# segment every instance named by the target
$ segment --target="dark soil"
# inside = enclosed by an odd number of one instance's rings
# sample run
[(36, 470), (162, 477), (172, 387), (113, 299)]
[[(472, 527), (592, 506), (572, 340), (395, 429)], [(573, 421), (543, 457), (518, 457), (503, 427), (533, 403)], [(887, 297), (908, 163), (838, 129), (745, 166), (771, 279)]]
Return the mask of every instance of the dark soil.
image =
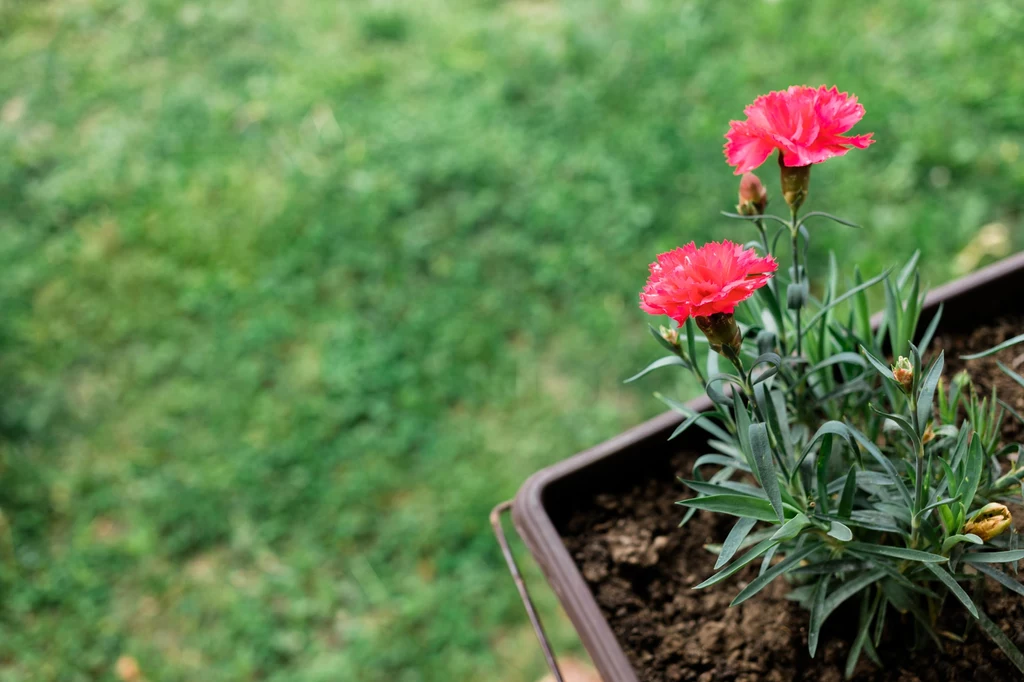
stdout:
[[(1000, 319), (996, 324), (979, 328), (967, 336), (944, 335), (936, 338), (935, 347), (945, 349), (945, 364), (944, 379), (949, 380), (959, 371), (966, 369), (983, 397), (988, 396), (994, 386), (999, 398), (1008, 404), (1019, 414), (1024, 415), (1024, 390), (998, 367), (997, 360), (1018, 374), (1024, 375), (1024, 343), (1013, 346), (994, 355), (979, 359), (967, 361), (960, 360), (959, 356), (985, 350), (1016, 336), (1024, 333), (1024, 317), (1014, 316)], [(1012, 415), (1007, 415), (1003, 428), (1003, 438), (1008, 443), (1024, 441), (1024, 426)]]
[[(840, 682), (857, 622), (857, 611), (837, 611), (825, 625), (815, 659), (810, 659), (807, 648), (807, 611), (784, 597), (790, 586), (780, 579), (741, 605), (729, 608), (730, 601), (757, 573), (759, 561), (727, 581), (703, 591), (690, 589), (714, 572), (715, 557), (703, 545), (722, 542), (736, 519), (700, 511), (683, 529), (677, 528), (684, 511), (675, 501), (691, 495), (673, 476), (653, 475), (624, 493), (601, 495), (578, 507), (562, 530), (564, 541), (641, 680), (648, 682), (700, 681), (771, 682), (805, 681)], [(854, 679), (868, 681), (930, 682), (1019, 680), (1023, 677), (962, 609), (951, 606), (943, 630), (968, 635), (964, 644), (946, 640), (942, 652), (933, 646), (914, 651), (902, 635), (913, 630), (891, 617), (879, 652), (887, 666), (880, 670), (862, 655)], [(1024, 649), (1024, 599), (990, 584), (983, 598), (984, 610), (1016, 644)], [(963, 339), (941, 338), (952, 371), (963, 367), (959, 349), (985, 349), (1021, 332), (1021, 319), (1007, 320)], [(1024, 409), (1024, 391), (998, 371), (993, 358), (970, 363), (969, 367), (981, 387), (989, 391), (994, 382), (1004, 401)], [(694, 455), (683, 454), (672, 461), (675, 473), (689, 479)], [(1007, 365), (1017, 364), (1024, 347), (997, 356)]]

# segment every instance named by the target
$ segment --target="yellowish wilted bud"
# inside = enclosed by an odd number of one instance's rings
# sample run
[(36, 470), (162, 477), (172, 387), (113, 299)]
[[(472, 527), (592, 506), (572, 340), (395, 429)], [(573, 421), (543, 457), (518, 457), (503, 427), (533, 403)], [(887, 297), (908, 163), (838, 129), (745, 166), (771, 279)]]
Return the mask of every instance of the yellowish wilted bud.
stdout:
[(989, 503), (976, 512), (964, 526), (963, 532), (973, 534), (986, 542), (999, 535), (1009, 528), (1012, 522), (1012, 517), (1010, 511), (1005, 505), (998, 503)]

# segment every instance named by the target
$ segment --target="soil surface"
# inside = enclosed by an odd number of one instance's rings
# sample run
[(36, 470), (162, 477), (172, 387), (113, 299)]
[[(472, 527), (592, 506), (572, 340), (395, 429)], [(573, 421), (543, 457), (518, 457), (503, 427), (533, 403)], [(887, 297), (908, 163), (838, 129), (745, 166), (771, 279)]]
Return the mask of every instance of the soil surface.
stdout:
[[(945, 349), (945, 362), (944, 381), (948, 381), (958, 372), (966, 369), (977, 386), (982, 397), (987, 397), (994, 386), (998, 397), (1009, 405), (1019, 414), (1024, 415), (1024, 392), (1019, 385), (999, 368), (998, 361), (1020, 375), (1024, 375), (1024, 343), (1013, 346), (988, 357), (967, 361), (961, 360), (959, 356), (985, 350), (1016, 336), (1024, 333), (1024, 316), (1013, 316), (1001, 319), (993, 325), (979, 328), (967, 336), (944, 335), (937, 338), (933, 347)], [(1024, 441), (1024, 428), (1018, 419), (1008, 413), (1003, 426), (1004, 441), (1010, 443)]]
[[(562, 530), (563, 539), (641, 680), (648, 682), (699, 681), (772, 682), (805, 681), (840, 682), (858, 619), (855, 600), (832, 615), (823, 629), (816, 657), (811, 660), (807, 650), (807, 611), (785, 598), (789, 583), (780, 579), (738, 607), (728, 607), (731, 600), (757, 573), (759, 561), (716, 587), (698, 591), (690, 589), (714, 572), (715, 557), (703, 545), (722, 542), (736, 519), (699, 511), (683, 529), (677, 528), (684, 511), (675, 502), (692, 494), (672, 476), (655, 475), (622, 493), (602, 494), (577, 507)], [(886, 665), (880, 670), (863, 655), (853, 679), (866, 681), (941, 682), (1022, 680), (1020, 673), (962, 609), (950, 607), (941, 629), (966, 636), (966, 642), (945, 641), (942, 652), (933, 646), (916, 651), (902, 636), (913, 629), (891, 616), (879, 652)], [(989, 582), (982, 600), (986, 612), (1019, 647), (1024, 649), (1024, 599)], [(1009, 366), (1024, 364), (1022, 346), (968, 365), (981, 387), (989, 391), (994, 383), (1005, 401), (1024, 410), (1024, 390), (1004, 376), (995, 364), (996, 357)], [(939, 338), (952, 372), (964, 367), (959, 349), (985, 349), (1024, 331), (1024, 319), (1006, 320), (963, 339)], [(671, 462), (678, 476), (690, 478), (694, 454), (680, 454)], [(1006, 433), (1020, 435), (1020, 429), (1011, 425)], [(1016, 525), (1022, 526), (1024, 513), (1017, 513)]]

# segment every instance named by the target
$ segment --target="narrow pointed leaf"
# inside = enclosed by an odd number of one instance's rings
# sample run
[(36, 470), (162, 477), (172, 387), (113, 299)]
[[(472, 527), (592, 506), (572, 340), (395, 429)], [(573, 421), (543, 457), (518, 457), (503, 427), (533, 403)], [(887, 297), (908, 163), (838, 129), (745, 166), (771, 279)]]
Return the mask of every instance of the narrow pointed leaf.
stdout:
[(769, 539), (765, 539), (753, 547), (745, 554), (728, 567), (710, 577), (691, 589), (702, 589), (713, 585), (730, 577), (773, 547), (777, 546), (778, 543)]
[(1019, 670), (1024, 674), (1024, 654), (1018, 649), (1004, 632), (993, 622), (988, 617), (984, 612), (979, 610), (978, 619), (982, 628), (989, 636), (1000, 648)]
[(762, 521), (775, 522), (779, 520), (777, 515), (769, 501), (744, 495), (730, 494), (723, 494), (693, 498), (680, 501), (679, 505), (715, 512), (756, 519)]
[(748, 584), (731, 602), (730, 606), (735, 606), (745, 601), (756, 594), (769, 584), (777, 577), (785, 573), (818, 548), (816, 544), (808, 543), (808, 545), (790, 554), (782, 561), (769, 569)]
[(803, 328), (805, 332), (810, 330), (816, 322), (839, 304), (851, 297), (880, 282), (886, 278), (891, 271), (891, 267), (878, 275), (850, 289), (822, 308), (806, 323)]
[(995, 346), (985, 351), (968, 355), (960, 356), (960, 360), (973, 360), (989, 356), (1007, 348), (1011, 347), (1024, 341), (1024, 334), (1021, 334)]
[(826, 574), (819, 579), (814, 591), (810, 616), (810, 625), (808, 633), (808, 644), (810, 656), (814, 657), (818, 643), (819, 636), (821, 627), (824, 621), (823, 611), (826, 596), (830, 579), (830, 575)]
[(714, 567), (715, 571), (719, 569), (730, 561), (744, 540), (756, 524), (756, 519), (750, 518), (740, 518), (733, 527), (722, 546), (722, 548)]
[(980, 572), (992, 578), (1008, 589), (1020, 595), (1024, 596), (1024, 586), (1016, 579), (986, 564), (980, 563), (972, 566)]
[(851, 467), (844, 486), (840, 501), (838, 513), (841, 518), (849, 519), (852, 513), (857, 483), (856, 484), (857, 474), (855, 467)]
[(973, 602), (969, 596), (946, 569), (932, 564), (925, 564), (926, 568), (942, 582), (949, 590), (967, 609), (969, 613), (977, 619), (979, 616), (978, 611)]
[(676, 355), (664, 357), (651, 363), (645, 368), (638, 373), (624, 381), (624, 383), (629, 383), (634, 381), (659, 368), (670, 366), (681, 366), (685, 368), (689, 368), (689, 364), (680, 357)]
[(917, 413), (919, 427), (922, 435), (930, 418), (932, 417), (935, 391), (944, 366), (944, 352), (940, 352), (936, 359), (931, 365), (926, 376), (922, 382), (918, 396)]
[(783, 505), (779, 488), (778, 479), (770, 448), (766, 425), (759, 423), (749, 425), (749, 437), (751, 449), (761, 485), (767, 494), (772, 507), (775, 511), (780, 522), (784, 522)]
[(1024, 558), (1024, 550), (1019, 549), (1017, 550), (995, 551), (988, 552), (978, 551), (967, 553), (963, 557), (965, 561), (973, 564), (978, 563), (993, 563), (1016, 562)]
[(848, 545), (850, 549), (857, 550), (865, 553), (894, 558), (916, 561), (924, 563), (944, 563), (948, 561), (946, 557), (928, 552), (900, 547), (886, 546), (860, 542), (852, 542)]

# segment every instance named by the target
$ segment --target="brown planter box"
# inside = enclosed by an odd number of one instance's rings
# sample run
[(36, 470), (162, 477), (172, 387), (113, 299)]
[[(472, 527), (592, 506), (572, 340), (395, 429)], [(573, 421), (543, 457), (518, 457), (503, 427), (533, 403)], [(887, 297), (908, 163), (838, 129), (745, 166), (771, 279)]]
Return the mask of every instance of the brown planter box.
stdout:
[[(523, 484), (513, 501), (512, 512), (513, 523), (566, 611), (603, 679), (607, 682), (637, 682), (637, 676), (602, 613), (586, 582), (562, 541), (559, 531), (578, 502), (591, 499), (597, 494), (622, 490), (658, 472), (670, 477), (669, 456), (684, 449), (700, 447), (705, 440), (698, 429), (689, 430), (670, 443), (667, 439), (682, 418), (678, 413), (666, 412), (607, 441), (536, 473)], [(935, 289), (927, 297), (921, 319), (927, 324), (939, 303), (946, 304), (939, 332), (959, 332), (992, 320), (1009, 312), (1020, 312), (1024, 307), (1020, 295), (1024, 290), (1024, 253), (1019, 253), (984, 269)], [(695, 410), (707, 410), (712, 405), (705, 396), (688, 403)]]

